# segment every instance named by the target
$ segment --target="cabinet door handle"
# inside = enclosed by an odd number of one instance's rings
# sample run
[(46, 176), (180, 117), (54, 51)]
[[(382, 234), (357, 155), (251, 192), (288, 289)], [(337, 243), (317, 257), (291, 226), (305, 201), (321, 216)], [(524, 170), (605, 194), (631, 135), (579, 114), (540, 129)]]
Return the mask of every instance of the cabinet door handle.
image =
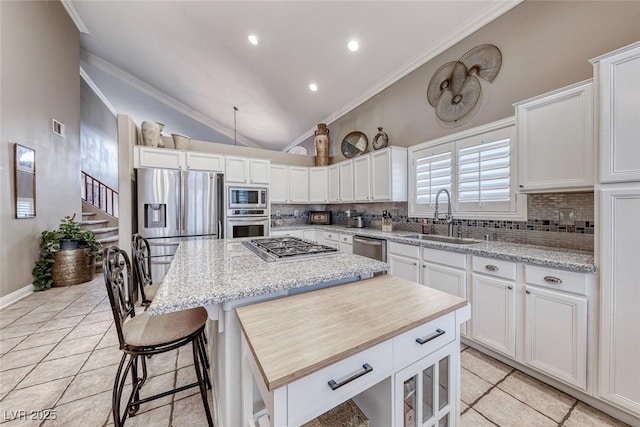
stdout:
[(445, 332), (445, 331), (441, 329), (436, 329), (436, 332), (433, 333), (423, 338), (418, 338), (415, 340), (418, 344), (422, 345), (446, 333)]
[(416, 266), (417, 266), (417, 262), (413, 262), (413, 265)]
[(509, 289), (510, 290), (514, 289), (513, 288), (513, 286), (510, 285), (506, 287)]
[(499, 270), (499, 268), (497, 266), (493, 265), (486, 265), (485, 268), (486, 270), (494, 272)]
[(525, 290), (526, 295), (527, 294), (530, 294), (531, 292), (529, 290)]
[(553, 276), (545, 276), (544, 279), (546, 282), (556, 284), (562, 284), (563, 282), (561, 279)]
[(329, 386), (333, 391), (353, 381), (358, 378), (367, 374), (373, 371), (373, 368), (367, 363), (362, 365), (363, 370), (354, 374), (343, 380), (339, 382), (337, 382), (333, 379), (327, 382)]

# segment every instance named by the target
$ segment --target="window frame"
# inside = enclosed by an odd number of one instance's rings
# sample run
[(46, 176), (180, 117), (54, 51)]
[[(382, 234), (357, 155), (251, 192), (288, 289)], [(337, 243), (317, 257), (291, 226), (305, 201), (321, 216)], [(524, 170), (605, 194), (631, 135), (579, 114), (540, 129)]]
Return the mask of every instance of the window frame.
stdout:
[[(416, 161), (418, 157), (423, 158), (425, 153), (439, 153), (450, 151), (452, 160), (451, 193), (451, 206), (454, 219), (482, 219), (527, 221), (527, 209), (526, 194), (518, 192), (518, 153), (517, 134), (515, 126), (515, 116), (504, 119), (410, 147), (408, 151), (408, 188), (409, 192), (408, 213), (410, 217), (425, 218), (433, 217), (435, 206), (431, 204), (417, 204), (416, 199)], [(458, 158), (459, 150), (475, 140), (481, 141), (483, 136), (491, 136), (502, 132), (506, 132), (510, 139), (510, 163), (509, 167), (510, 187), (510, 200), (507, 209), (501, 208), (499, 204), (488, 203), (484, 206), (468, 204), (464, 209), (458, 201)], [(441, 198), (440, 212), (446, 205), (446, 198)]]

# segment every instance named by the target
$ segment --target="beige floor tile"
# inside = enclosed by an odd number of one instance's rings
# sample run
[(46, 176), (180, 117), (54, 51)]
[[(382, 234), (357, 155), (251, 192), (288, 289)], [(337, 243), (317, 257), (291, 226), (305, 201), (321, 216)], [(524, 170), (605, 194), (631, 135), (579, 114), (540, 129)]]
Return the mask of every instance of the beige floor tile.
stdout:
[(31, 311), (36, 308), (32, 306), (28, 306), (18, 307), (10, 306), (10, 307), (0, 310), (0, 318), (6, 318), (4, 317), (11, 318), (20, 317)]
[(148, 359), (147, 360), (147, 365), (149, 376), (154, 376), (162, 374), (169, 372), (175, 371), (176, 368), (177, 352), (178, 351), (174, 350), (169, 352), (155, 355)]
[(64, 340), (57, 345), (49, 355), (44, 359), (47, 361), (67, 357), (71, 355), (91, 352), (95, 347), (101, 338), (101, 335), (92, 335), (94, 336), (85, 337), (73, 340)]
[[(175, 380), (175, 372), (169, 372), (165, 374), (148, 378), (146, 383), (142, 387), (140, 395), (141, 398), (149, 397), (156, 394), (168, 391), (174, 388)], [(140, 413), (146, 412), (159, 407), (173, 403), (173, 394), (162, 398), (158, 399), (142, 404), (139, 410)], [(131, 383), (129, 374), (128, 384), (132, 384)], [(128, 398), (128, 393), (122, 397)]]
[(176, 427), (207, 426), (207, 421), (205, 411), (201, 396), (198, 394), (174, 402), (173, 416), (171, 426)]
[(73, 317), (58, 319), (53, 319), (47, 322), (37, 330), (38, 333), (74, 327), (81, 321), (84, 316), (77, 316)]
[(51, 344), (58, 344), (73, 328), (65, 328), (58, 330), (40, 333), (36, 333), (31, 335), (22, 341), (19, 345), (15, 347), (15, 350), (22, 350), (39, 346)]
[(491, 384), (469, 371), (463, 368), (461, 371), (461, 400), (468, 404), (471, 404), (491, 388)]
[(575, 403), (576, 399), (519, 371), (515, 372), (498, 385), (499, 388), (548, 416), (557, 422), (561, 422)]
[(112, 331), (107, 331), (104, 335), (101, 340), (96, 347), (96, 349), (101, 349), (114, 346), (119, 346), (119, 339), (114, 329), (113, 333)]
[(109, 391), (63, 404), (58, 404), (55, 408), (57, 419), (44, 422), (43, 426), (85, 427), (90, 426), (102, 426), (111, 414), (111, 392)]
[(19, 319), (20, 319), (21, 316), (16, 316), (14, 317), (0, 317), (0, 329), (7, 327), (12, 326), (15, 321)]
[(460, 413), (464, 412), (469, 406), (464, 402), (461, 399), (460, 403), (459, 401)]
[(147, 427), (151, 426), (156, 427), (165, 427), (169, 425), (171, 413), (171, 405), (166, 405), (150, 411), (139, 414), (133, 417), (127, 418), (125, 425), (128, 427)]
[(71, 305), (58, 313), (55, 318), (63, 318), (77, 316), (84, 316), (89, 313), (90, 313), (94, 306), (79, 306)]
[(627, 426), (627, 424), (623, 423), (592, 407), (581, 402), (579, 402), (571, 413), (569, 418), (564, 424), (565, 427), (607, 427), (611, 426), (620, 427)]
[[(197, 377), (195, 371), (194, 365), (192, 365), (178, 369), (176, 379), (176, 387), (180, 387), (192, 383), (197, 382)], [(199, 394), (200, 392), (199, 387), (194, 387), (176, 394), (174, 400), (177, 400), (185, 398), (194, 394)]]
[(470, 347), (466, 345), (461, 343), (460, 346), (460, 350), (463, 351), (467, 349), (468, 348)]
[(65, 389), (71, 381), (71, 378), (65, 378), (25, 388), (11, 391), (0, 403), (0, 413), (5, 413), (10, 410), (14, 411), (19, 410), (24, 410), (28, 412), (52, 408), (62, 394)]
[(103, 311), (101, 312), (95, 312), (97, 313), (92, 312), (83, 319), (80, 324), (83, 325), (100, 322), (107, 321), (113, 321), (113, 315), (111, 311)]
[(106, 321), (108, 322), (100, 322), (87, 325), (77, 325), (66, 338), (70, 340), (94, 335), (103, 335), (108, 329), (112, 322)]
[(0, 392), (7, 393), (13, 389), (36, 365), (35, 364), (13, 369), (0, 372)]
[(15, 326), (9, 326), (0, 330), (0, 340), (2, 340), (22, 336), (26, 336), (31, 334), (44, 324), (42, 321), (41, 323), (37, 323)]
[(92, 311), (92, 313), (104, 312), (107, 311), (111, 313), (112, 312), (110, 304), (111, 303), (107, 300), (108, 301), (103, 301), (98, 304)]
[(194, 364), (193, 363), (193, 353), (192, 346), (188, 345), (178, 349), (178, 354), (177, 367), (180, 368)]
[(461, 366), (479, 376), (492, 384), (495, 384), (511, 372), (513, 368), (479, 352), (472, 348), (470, 348), (461, 353)]
[(50, 301), (45, 304), (43, 304), (33, 309), (29, 314), (35, 314), (47, 312), (55, 312), (57, 313), (62, 311), (68, 307), (70, 303), (66, 301), (62, 302), (52, 302)]
[[(7, 307), (6, 310), (10, 309), (30, 307), (30, 308), (34, 308), (46, 302), (47, 301), (37, 300), (31, 297), (34, 294), (32, 294)], [(1, 313), (0, 316), (1, 318)]]
[(75, 355), (62, 359), (58, 359), (51, 361), (43, 362), (39, 363), (33, 371), (17, 385), (19, 389), (42, 383), (63, 378), (72, 376), (79, 372), (82, 365), (86, 360), (90, 354), (86, 353), (85, 354)]
[(496, 425), (482, 416), (482, 415), (473, 409), (471, 409), (462, 415), (460, 419), (461, 427), (492, 427)]
[(100, 368), (106, 366), (114, 365), (119, 363), (122, 357), (123, 353), (117, 346), (113, 346), (94, 350), (85, 364), (82, 368), (80, 372), (85, 372), (91, 370)]
[(480, 413), (485, 417), (495, 423), (503, 427), (519, 427), (523, 426), (538, 427), (557, 426), (557, 423), (520, 401), (499, 389), (495, 388), (474, 405), (473, 409)]
[(14, 322), (13, 322), (12, 326), (15, 326), (36, 323), (40, 323), (45, 322), (51, 319), (57, 314), (54, 310), (49, 312), (43, 312), (37, 313), (33, 312), (23, 316)]
[[(71, 384), (60, 400), (59, 404), (63, 404), (89, 396), (113, 390), (114, 381), (117, 369), (117, 365), (113, 365), (77, 374)], [(111, 402), (111, 396), (107, 399)]]
[(10, 351), (23, 341), (27, 337), (16, 337), (0, 341), (0, 354), (4, 354)]
[(54, 344), (47, 345), (24, 350), (14, 350), (7, 353), (0, 358), (0, 371), (8, 370), (35, 364), (41, 361), (53, 348)]

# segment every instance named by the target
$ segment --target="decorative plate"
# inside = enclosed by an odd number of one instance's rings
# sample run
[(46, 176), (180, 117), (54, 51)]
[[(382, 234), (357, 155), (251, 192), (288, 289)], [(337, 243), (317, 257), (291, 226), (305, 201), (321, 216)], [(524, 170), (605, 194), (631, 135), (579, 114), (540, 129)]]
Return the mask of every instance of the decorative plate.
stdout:
[(308, 152), (306, 148), (301, 146), (295, 146), (288, 151), (288, 153), (293, 154), (304, 155), (304, 156), (308, 155)]
[(367, 136), (363, 133), (359, 131), (354, 131), (345, 136), (342, 142), (341, 147), (341, 151), (343, 155), (347, 158), (351, 158), (362, 154), (367, 151), (368, 145), (368, 140)]

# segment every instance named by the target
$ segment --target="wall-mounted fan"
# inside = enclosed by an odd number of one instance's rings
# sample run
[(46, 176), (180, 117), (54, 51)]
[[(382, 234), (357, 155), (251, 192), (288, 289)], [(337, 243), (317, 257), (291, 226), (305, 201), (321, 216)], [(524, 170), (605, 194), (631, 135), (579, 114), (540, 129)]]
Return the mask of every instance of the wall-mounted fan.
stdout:
[(483, 44), (475, 47), (467, 52), (457, 61), (449, 62), (438, 69), (430, 80), (427, 90), (427, 100), (436, 110), (436, 115), (438, 122), (447, 127), (456, 127), (470, 120), (479, 110), (482, 96), (480, 78), (492, 83), (501, 68), (502, 56), (500, 51), (496, 46), (489, 44)]

